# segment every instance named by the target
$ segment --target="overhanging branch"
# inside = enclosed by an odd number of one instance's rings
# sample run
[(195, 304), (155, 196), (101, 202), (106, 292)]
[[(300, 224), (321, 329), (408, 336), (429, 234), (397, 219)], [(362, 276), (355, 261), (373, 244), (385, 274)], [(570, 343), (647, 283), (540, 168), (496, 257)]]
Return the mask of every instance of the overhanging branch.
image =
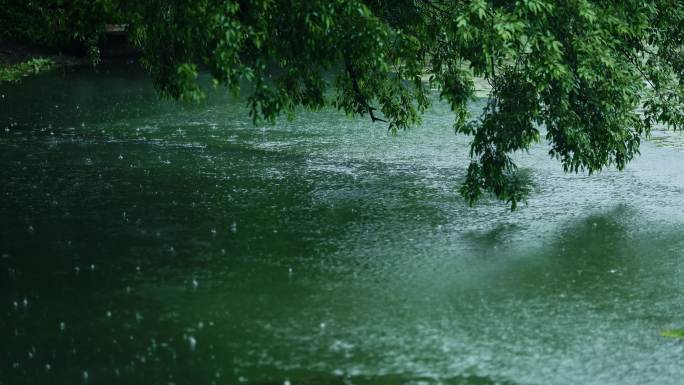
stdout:
[(345, 63), (346, 68), (349, 75), (352, 83), (352, 87), (355, 94), (357, 103), (358, 103), (365, 107), (373, 123), (377, 121), (388, 123), (388, 121), (375, 116), (373, 111), (376, 111), (377, 109), (371, 106), (361, 91), (358, 82), (357, 75), (354, 69), (349, 60), (346, 60)]

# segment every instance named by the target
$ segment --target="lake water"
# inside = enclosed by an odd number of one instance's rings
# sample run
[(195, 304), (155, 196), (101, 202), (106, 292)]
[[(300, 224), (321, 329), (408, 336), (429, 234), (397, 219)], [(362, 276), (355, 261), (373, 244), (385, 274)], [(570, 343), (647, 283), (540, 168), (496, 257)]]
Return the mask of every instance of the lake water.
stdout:
[(663, 330), (684, 327), (684, 135), (659, 131), (642, 146), (642, 155), (622, 172), (607, 170), (594, 176), (566, 174), (542, 144), (516, 158), (534, 186), (528, 203), (515, 212), (491, 198), (470, 209), (456, 192), (467, 168), (468, 139), (452, 133), (453, 118), (447, 107), (438, 103), (425, 116), (423, 125), (393, 136), (368, 118), (351, 119), (334, 110), (300, 114), (292, 123), (284, 120), (273, 126), (253, 127), (243, 103), (215, 90), (201, 106), (159, 100), (146, 76), (131, 65), (28, 78), (21, 84), (0, 87), (0, 385), (35, 384), (448, 384), (452, 385), (683, 384), (684, 341), (660, 336)]

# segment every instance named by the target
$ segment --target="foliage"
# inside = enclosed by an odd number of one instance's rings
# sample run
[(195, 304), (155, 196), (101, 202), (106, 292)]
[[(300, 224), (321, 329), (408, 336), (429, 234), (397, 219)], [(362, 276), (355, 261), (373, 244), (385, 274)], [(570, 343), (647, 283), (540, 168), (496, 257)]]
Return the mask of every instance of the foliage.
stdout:
[(84, 48), (94, 65), (99, 61), (99, 55), (98, 44), (104, 30), (105, 24), (119, 22), (122, 15), (120, 11), (122, 2), (115, 0), (36, 0), (24, 1), (0, 0), (0, 40), (18, 41), (40, 47), (57, 49), (74, 48)]
[(54, 61), (46, 58), (34, 58), (27, 61), (14, 65), (0, 66), (0, 83), (5, 82), (19, 82), (24, 77), (30, 75), (39, 73), (48, 70), (54, 66)]
[[(174, 98), (197, 100), (204, 96), (195, 80), (200, 67), (208, 68), (217, 83), (237, 92), (241, 88), (249, 90), (249, 104), (253, 121), (272, 121), (280, 114), (292, 114), (299, 105), (313, 110), (331, 105), (351, 115), (368, 115), (372, 121), (384, 121), (393, 133), (417, 123), (429, 103), (428, 94), (434, 86), (455, 112), (455, 132), (472, 135), (471, 162), (461, 192), (472, 205), (488, 192), (516, 207), (526, 192), (511, 155), (545, 139), (550, 146), (550, 156), (559, 160), (566, 171), (594, 173), (609, 165), (622, 169), (638, 153), (641, 140), (656, 123), (682, 128), (684, 118), (684, 0), (470, 0), (151, 0), (147, 1), (117, 0), (30, 1), (27, 7), (49, 18), (59, 31), (74, 29), (72, 36), (85, 41), (101, 32), (104, 23), (125, 22), (130, 25), (131, 40), (143, 52), (143, 62), (161, 93)], [(473, 77), (485, 78), (493, 88), (486, 107), (480, 116), (469, 116), (466, 107), (474, 95)]]
[(684, 339), (684, 329), (676, 329), (672, 330), (666, 330), (661, 333), (662, 336), (666, 337), (679, 338)]

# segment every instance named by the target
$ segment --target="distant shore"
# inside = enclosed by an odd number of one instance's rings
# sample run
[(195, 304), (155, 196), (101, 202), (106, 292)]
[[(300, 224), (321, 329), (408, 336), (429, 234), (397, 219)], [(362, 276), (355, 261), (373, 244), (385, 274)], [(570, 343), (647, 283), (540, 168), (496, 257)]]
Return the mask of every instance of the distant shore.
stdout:
[(87, 64), (87, 59), (66, 55), (46, 49), (31, 47), (17, 43), (4, 41), (0, 40), (0, 83), (9, 82), (19, 82), (22, 78), (58, 68), (62, 68)]

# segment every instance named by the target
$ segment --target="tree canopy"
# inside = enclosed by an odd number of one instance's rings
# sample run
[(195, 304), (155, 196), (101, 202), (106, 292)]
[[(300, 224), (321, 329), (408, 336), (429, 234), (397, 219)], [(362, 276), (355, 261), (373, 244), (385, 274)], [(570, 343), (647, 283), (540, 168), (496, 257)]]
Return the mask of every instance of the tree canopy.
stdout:
[[(297, 107), (317, 109), (330, 105), (352, 115), (368, 116), (372, 122), (381, 121), (394, 133), (417, 123), (430, 102), (429, 94), (435, 88), (455, 113), (454, 130), (472, 136), (471, 161), (461, 193), (472, 205), (488, 192), (516, 207), (526, 192), (511, 155), (543, 140), (550, 144), (549, 156), (559, 160), (566, 171), (592, 173), (610, 165), (621, 169), (639, 153), (640, 141), (656, 123), (681, 128), (684, 120), (684, 0), (471, 0), (75, 0), (36, 0), (20, 5), (0, 0), (2, 35), (47, 44), (74, 39), (94, 48), (106, 24), (128, 24), (131, 42), (142, 51), (142, 61), (161, 93), (174, 98), (197, 100), (204, 96), (196, 80), (200, 68), (208, 68), (216, 83), (238, 93), (241, 85), (250, 84), (248, 102), (253, 120), (273, 121), (280, 114), (293, 114)], [(483, 112), (476, 117), (468, 114), (467, 104), (474, 97), (474, 77), (484, 78), (492, 87)], [(42, 27), (26, 17), (41, 18)]]

